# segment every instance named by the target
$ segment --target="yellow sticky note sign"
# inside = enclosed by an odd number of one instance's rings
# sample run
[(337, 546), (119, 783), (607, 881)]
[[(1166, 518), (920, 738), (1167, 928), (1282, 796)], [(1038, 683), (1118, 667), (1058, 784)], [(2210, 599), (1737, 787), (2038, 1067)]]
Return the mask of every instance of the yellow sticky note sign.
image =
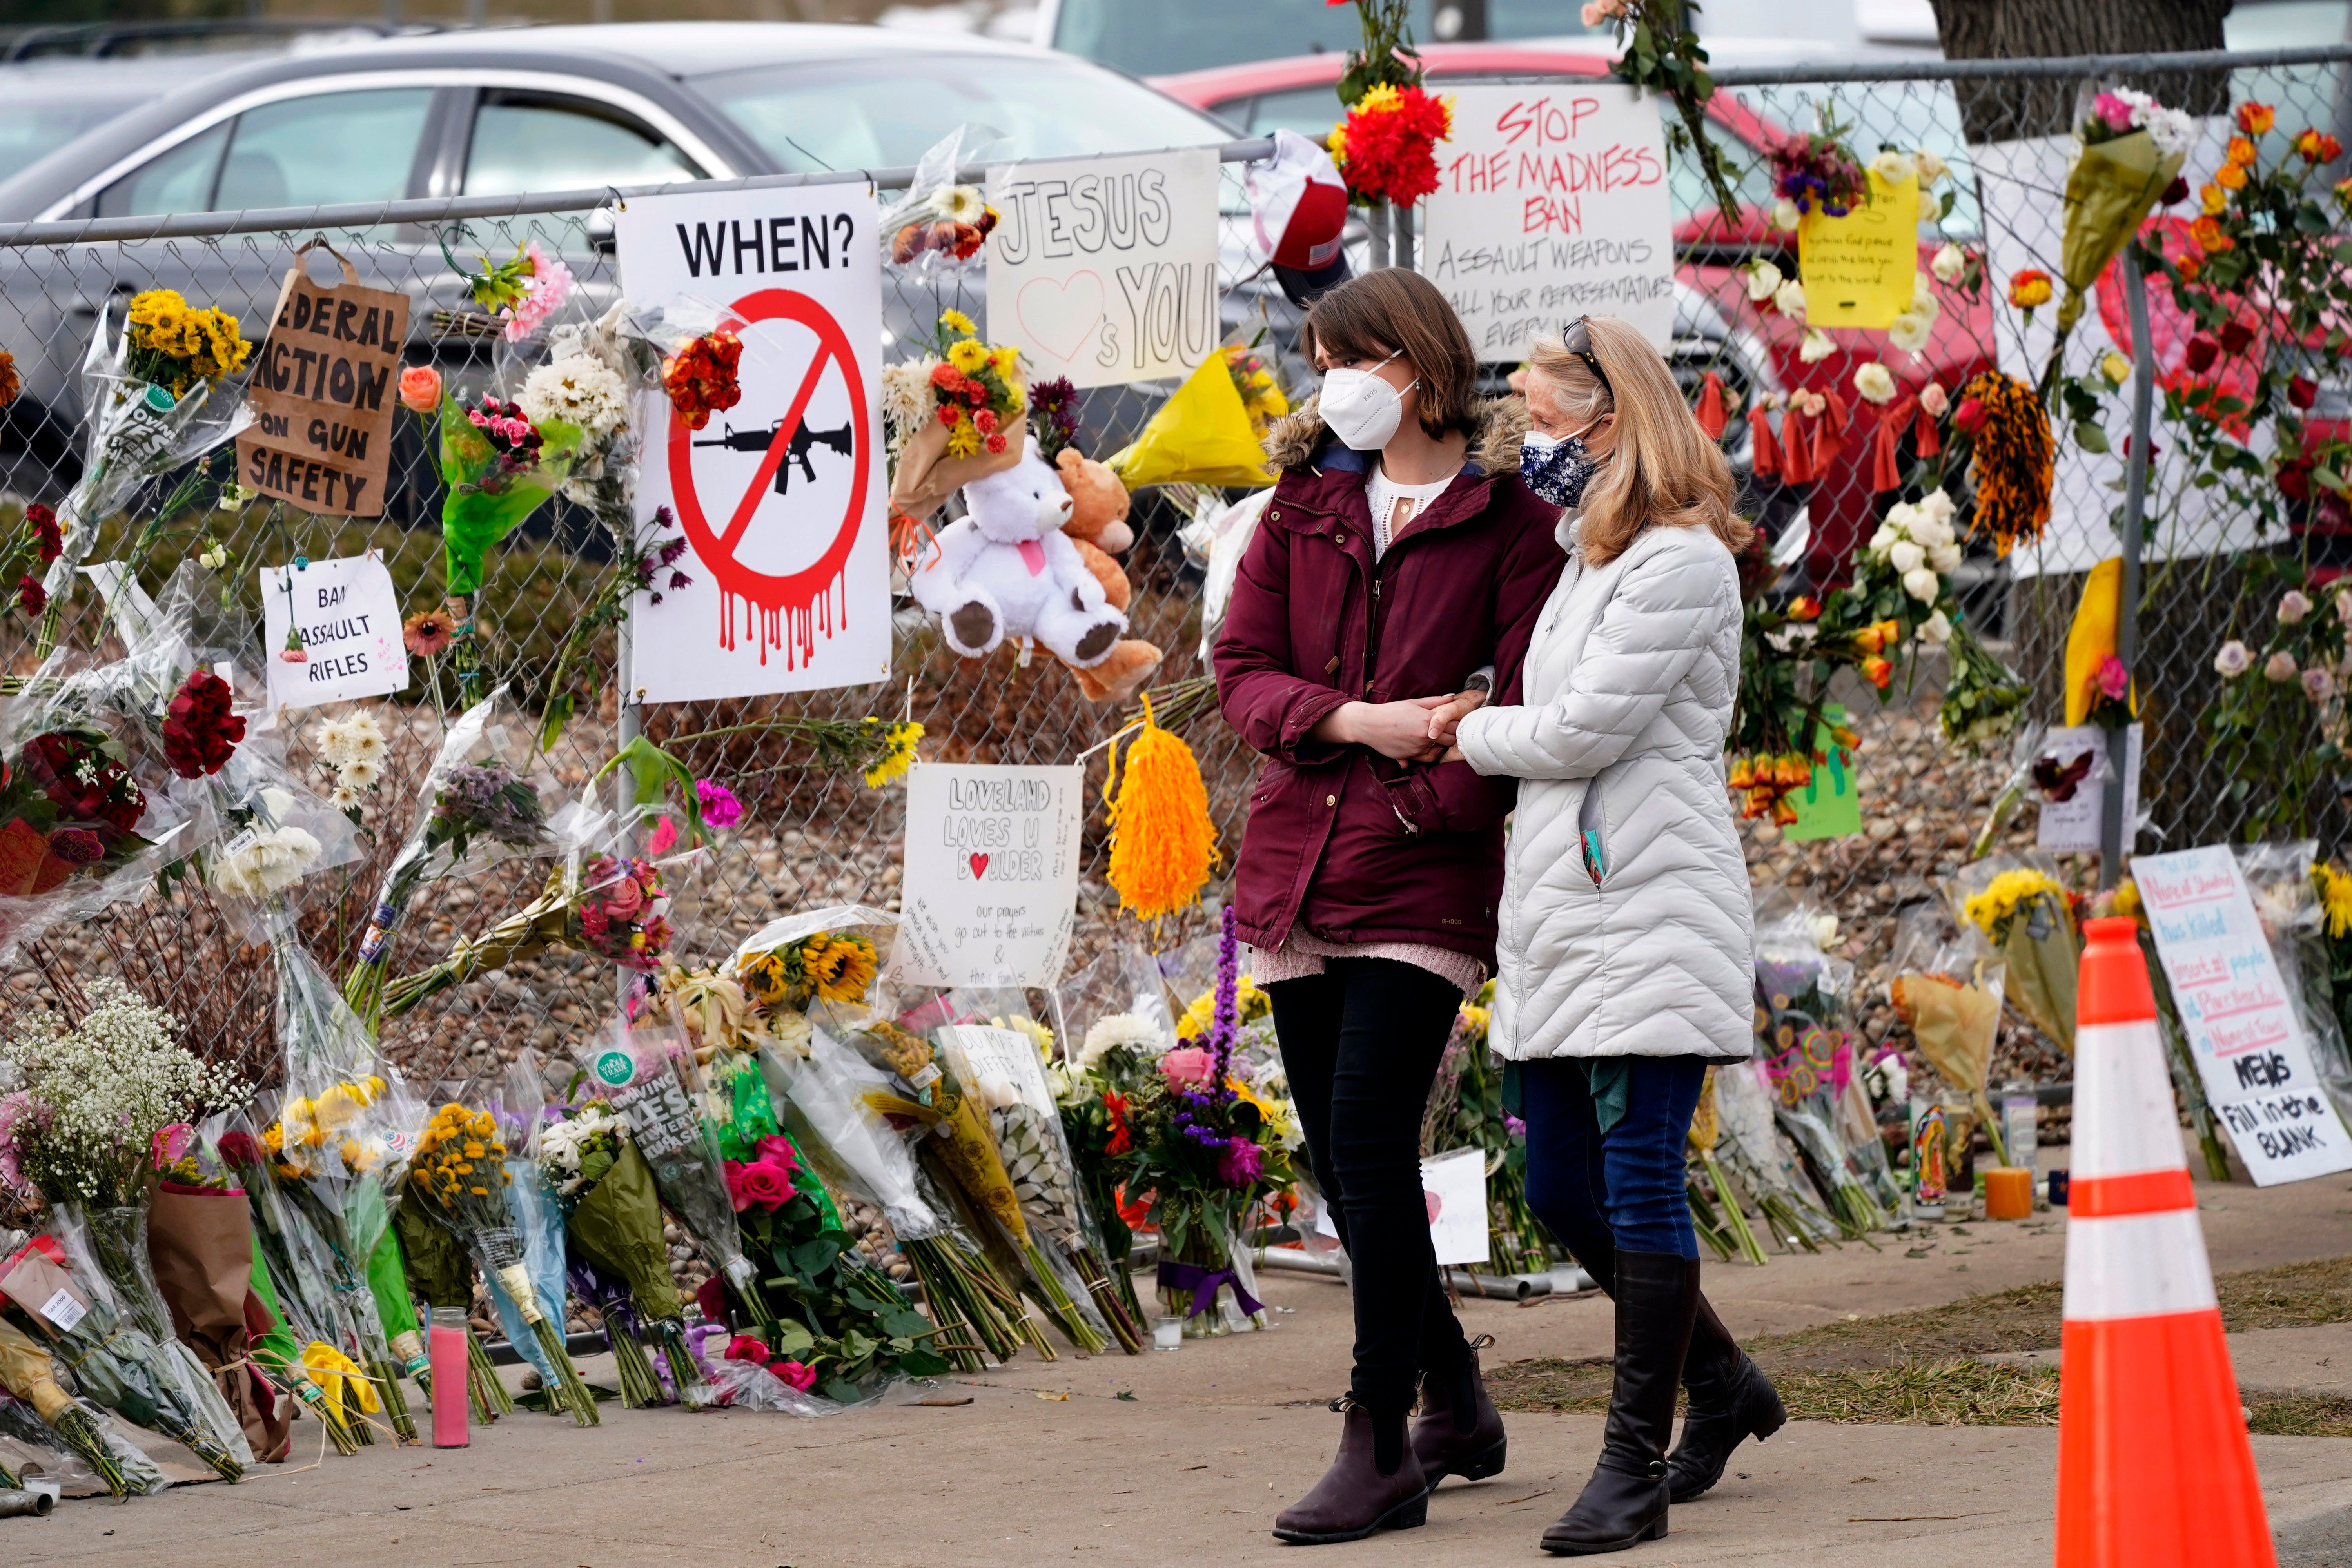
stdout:
[(1871, 202), (1842, 217), (1831, 217), (1815, 209), (1802, 219), (1799, 231), (1800, 269), (1805, 298), (1807, 325), (1885, 330), (1912, 301), (1918, 264), (1917, 235), (1920, 192), (1916, 174), (1891, 185), (1869, 172)]

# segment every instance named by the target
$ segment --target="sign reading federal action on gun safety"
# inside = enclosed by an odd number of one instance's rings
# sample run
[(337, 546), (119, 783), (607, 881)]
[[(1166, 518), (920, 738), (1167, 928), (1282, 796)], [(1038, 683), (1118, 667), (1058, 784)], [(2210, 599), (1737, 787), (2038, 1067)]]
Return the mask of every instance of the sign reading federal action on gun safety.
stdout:
[[(254, 359), (247, 396), (252, 420), (237, 436), (238, 479), (243, 487), (313, 514), (382, 516), (396, 398), (393, 392), (404, 350), (409, 301), (403, 293), (362, 287), (352, 264), (320, 240), (299, 249), (282, 284), (268, 335)], [(341, 286), (320, 286), (308, 275), (308, 256), (316, 247), (341, 264)]]
[(740, 401), (695, 431), (656, 391), (638, 411), (646, 439), (636, 497), (642, 548), (676, 539), (655, 514), (667, 509), (688, 548), (632, 605), (625, 680), (631, 697), (647, 702), (713, 700), (870, 683), (888, 679), (890, 656), (887, 495), (879, 413), (882, 327), (877, 204), (864, 186), (681, 194), (633, 198), (616, 212), (615, 237), (626, 299), (677, 322), (709, 320), (741, 338)]

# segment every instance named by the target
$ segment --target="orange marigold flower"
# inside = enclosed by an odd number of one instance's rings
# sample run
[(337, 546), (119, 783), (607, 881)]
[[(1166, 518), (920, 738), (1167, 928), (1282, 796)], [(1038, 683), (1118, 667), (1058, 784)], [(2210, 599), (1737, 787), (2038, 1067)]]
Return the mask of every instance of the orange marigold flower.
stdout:
[(2250, 100), (2238, 106), (2235, 114), (2235, 121), (2239, 129), (2250, 136), (2258, 136), (2271, 131), (2275, 120), (2274, 109), (2270, 105)]

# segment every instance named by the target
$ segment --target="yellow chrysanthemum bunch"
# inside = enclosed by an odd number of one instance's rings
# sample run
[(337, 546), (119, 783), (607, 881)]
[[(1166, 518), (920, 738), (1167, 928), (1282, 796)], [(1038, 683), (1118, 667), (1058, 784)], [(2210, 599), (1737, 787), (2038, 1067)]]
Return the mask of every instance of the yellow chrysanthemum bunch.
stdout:
[(166, 386), (176, 399), (199, 381), (216, 381), (242, 370), (253, 346), (241, 337), (237, 318), (215, 308), (193, 309), (176, 290), (152, 289), (131, 297), (125, 331), (129, 344), (128, 368), (135, 377)]
[[(1213, 989), (1196, 998), (1176, 1022), (1179, 1039), (1189, 1040), (1206, 1033), (1213, 1020), (1216, 995)], [(1245, 1025), (1266, 1016), (1270, 1011), (1270, 999), (1250, 976), (1244, 975), (1238, 979), (1235, 996), (1237, 1023)]]
[(1965, 901), (1964, 915), (1995, 942), (2005, 942), (2010, 923), (2025, 906), (2044, 896), (2063, 901), (2065, 895), (2061, 884), (2045, 873), (2026, 867), (2000, 873), (1981, 892)]
[(412, 1188), (440, 1208), (462, 1228), (505, 1226), (509, 1222), (499, 1191), (509, 1180), (504, 1163), (508, 1153), (490, 1114), (450, 1102), (435, 1110), (420, 1136), (411, 1169)]

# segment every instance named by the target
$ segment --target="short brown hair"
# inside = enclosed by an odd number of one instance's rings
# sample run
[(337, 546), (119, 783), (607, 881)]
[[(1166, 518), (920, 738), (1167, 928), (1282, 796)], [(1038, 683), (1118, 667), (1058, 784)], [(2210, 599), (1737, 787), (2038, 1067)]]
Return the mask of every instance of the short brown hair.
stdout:
[(1420, 384), (1419, 423), (1433, 437), (1455, 429), (1474, 436), (1477, 361), (1470, 336), (1443, 295), (1426, 278), (1405, 268), (1385, 268), (1347, 280), (1320, 296), (1310, 308), (1300, 331), (1299, 348), (1311, 363), (1323, 353), (1335, 357), (1381, 359), (1393, 352), (1410, 364)]

